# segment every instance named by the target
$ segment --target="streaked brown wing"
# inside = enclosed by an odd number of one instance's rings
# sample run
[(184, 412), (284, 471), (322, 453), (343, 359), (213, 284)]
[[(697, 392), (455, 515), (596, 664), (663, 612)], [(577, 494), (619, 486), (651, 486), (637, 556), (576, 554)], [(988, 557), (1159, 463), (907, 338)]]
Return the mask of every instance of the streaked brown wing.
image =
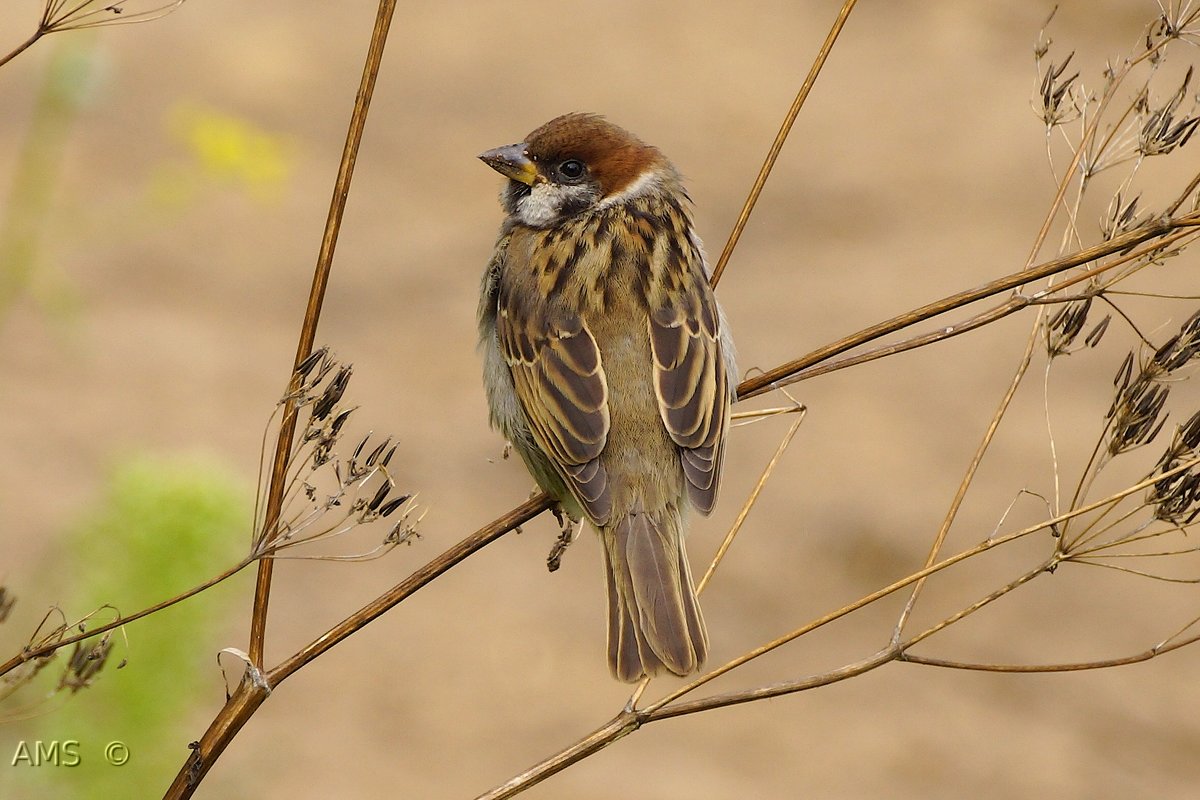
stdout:
[(609, 429), (608, 391), (598, 346), (580, 316), (561, 310), (551, 310), (542, 302), (536, 309), (520, 302), (502, 286), (498, 298), (497, 330), (500, 347), (513, 375), (515, 390), (537, 444), (549, 458), (587, 514), (598, 524), (606, 523), (612, 509), (606, 473), (598, 458), (606, 442)]
[(658, 302), (650, 309), (649, 330), (654, 360), (654, 384), (662, 419), (671, 438), (680, 448), (680, 459), (692, 503), (701, 513), (708, 514), (715, 504), (728, 421), (729, 391), (724, 359), (720, 350), (719, 316), (714, 298), (700, 268), (686, 273), (679, 290), (660, 293)]

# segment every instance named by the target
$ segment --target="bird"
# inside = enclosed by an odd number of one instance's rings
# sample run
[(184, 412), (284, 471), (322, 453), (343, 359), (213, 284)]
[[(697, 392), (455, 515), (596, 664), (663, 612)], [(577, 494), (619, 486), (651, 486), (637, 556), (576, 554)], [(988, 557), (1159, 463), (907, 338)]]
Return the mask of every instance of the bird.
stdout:
[(600, 115), (576, 112), (562, 115), (533, 130), (522, 142), (485, 151), (478, 158), (507, 179), (499, 195), (505, 217), (482, 281), (478, 320), (490, 422), (512, 445), (541, 489), (573, 520), (587, 519), (598, 531), (603, 545), (608, 610), (607, 656), (613, 677), (626, 683), (661, 674), (687, 675), (700, 669), (710, 646), (684, 544), (688, 507), (708, 516), (716, 503), (734, 394), (735, 356), (727, 322), (710, 286), (710, 274), (680, 174), (663, 153)]

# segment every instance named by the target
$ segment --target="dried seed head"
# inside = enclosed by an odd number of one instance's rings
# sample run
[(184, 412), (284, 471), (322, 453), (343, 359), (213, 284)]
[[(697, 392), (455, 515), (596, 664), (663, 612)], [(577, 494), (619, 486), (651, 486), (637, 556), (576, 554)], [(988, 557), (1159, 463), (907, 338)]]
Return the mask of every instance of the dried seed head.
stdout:
[(1145, 218), (1137, 212), (1140, 199), (1140, 195), (1136, 195), (1131, 199), (1125, 200), (1119, 191), (1113, 198), (1109, 205), (1106, 215), (1100, 220), (1100, 228), (1103, 239), (1107, 241), (1138, 228), (1145, 222)]
[(390, 462), (398, 447), (398, 445), (393, 445), (380, 462), (380, 465), (386, 467)]
[(352, 372), (352, 365), (345, 365), (340, 368), (319, 399), (314, 403), (311, 414), (314, 421), (319, 422), (324, 420), (332, 411), (342, 397), (348, 385)]
[[(354, 408), (341, 408), (352, 373), (352, 366), (339, 364), (323, 346), (301, 362), (291, 380), (300, 384), (285, 396), (280, 405), (309, 406), (309, 418), (305, 429), (297, 434), (297, 445), (284, 468), (289, 478), (278, 518), (272, 529), (264, 529), (265, 513), (259, 516), (254, 546), (256, 555), (278, 557), (286, 551), (339, 537), (358, 526), (398, 512), (402, 522), (388, 535), (397, 540), (413, 536), (412, 525), (404, 521), (415, 508), (409, 503), (410, 495), (392, 499), (397, 483), (387, 467), (398, 451), (392, 436), (379, 441), (370, 433), (357, 442), (349, 459), (338, 458), (336, 450)], [(364, 560), (382, 555), (397, 542), (386, 542), (367, 552), (352, 556), (327, 554), (301, 556), (337, 560)], [(261, 487), (266, 493), (270, 482)]]
[(1090, 347), (1095, 348), (1099, 344), (1111, 321), (1112, 315), (1108, 314), (1091, 330), (1085, 338), (1085, 344)]
[(1200, 118), (1186, 114), (1177, 117), (1179, 108), (1185, 97), (1194, 70), (1189, 67), (1181, 85), (1165, 104), (1146, 113), (1138, 139), (1138, 151), (1145, 156), (1163, 155), (1185, 145), (1200, 123)]
[[(1147, 501), (1154, 509), (1155, 518), (1182, 526), (1190, 524), (1200, 515), (1200, 470), (1194, 465), (1154, 482), (1148, 493)], [(1152, 475), (1166, 473), (1196, 459), (1200, 454), (1200, 412), (1196, 412), (1186, 423), (1177, 428), (1171, 444), (1158, 462)]]
[(373, 512), (377, 509), (394, 487), (393, 482), (389, 479), (382, 485), (379, 488), (368, 504), (367, 509)]
[(313, 352), (295, 368), (295, 375), (303, 382), (307, 379), (312, 370), (328, 356), (329, 351), (328, 346), (324, 346)]
[(368, 455), (365, 461), (365, 465), (368, 467), (374, 467), (376, 462), (391, 442), (391, 437), (389, 436)]
[(1165, 423), (1167, 415), (1162, 412), (1171, 388), (1156, 381), (1155, 377), (1159, 371), (1153, 368), (1153, 360), (1135, 375), (1131, 375), (1133, 354), (1129, 354), (1120, 367), (1115, 381), (1118, 391), (1106, 415), (1110, 422), (1108, 451), (1113, 456), (1152, 441)]
[(78, 0), (69, 3), (62, 0), (47, 0), (40, 25), (40, 32), (47, 33), (149, 21), (166, 16), (180, 6), (185, 0)]
[(329, 428), (328, 436), (335, 439), (340, 433), (341, 429), (349, 417), (356, 408), (352, 408), (343, 411), (335, 417)]
[(411, 495), (406, 494), (387, 502), (379, 508), (379, 515), (386, 518), (396, 511), (400, 507), (404, 505), (411, 497)]
[(113, 641), (105, 634), (91, 647), (85, 647), (83, 642), (76, 643), (66, 669), (60, 679), (58, 690), (66, 688), (76, 692), (90, 685), (103, 667), (112, 649)]
[(1075, 103), (1069, 102), (1075, 81), (1080, 77), (1078, 71), (1066, 78), (1062, 77), (1073, 57), (1073, 52), (1057, 67), (1053, 62), (1049, 63), (1040, 85), (1039, 94), (1040, 103), (1039, 116), (1048, 127), (1060, 125), (1078, 117), (1079, 111)]
[(1161, 347), (1155, 353), (1153, 359), (1154, 363), (1170, 374), (1176, 372), (1189, 363), (1200, 354), (1200, 312), (1197, 312), (1182, 325), (1179, 333), (1173, 336)]
[(1053, 317), (1049, 319), (1046, 325), (1046, 341), (1049, 357), (1053, 358), (1067, 353), (1069, 348), (1085, 325), (1092, 301), (1090, 296), (1082, 300), (1073, 301), (1062, 306)]

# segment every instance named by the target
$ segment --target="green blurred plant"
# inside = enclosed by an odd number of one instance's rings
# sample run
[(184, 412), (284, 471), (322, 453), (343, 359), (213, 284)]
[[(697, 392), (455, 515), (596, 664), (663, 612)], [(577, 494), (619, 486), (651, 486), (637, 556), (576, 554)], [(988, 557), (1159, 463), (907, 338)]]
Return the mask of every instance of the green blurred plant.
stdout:
[[(9, 779), (20, 780), (19, 792), (7, 796), (80, 799), (150, 796), (169, 780), (185, 750), (191, 710), (198, 700), (217, 690), (214, 657), (231, 602), (247, 590), (244, 583), (235, 589), (215, 588), (112, 634), (112, 652), (106, 654), (105, 667), (86, 681), (103, 683), (103, 691), (76, 692), (83, 687), (57, 677), (72, 670), (44, 669), (37, 682), (20, 691), (26, 703), (40, 685), (55, 696), (36, 709), (43, 714), (32, 723), (8, 729), (24, 742), (78, 741), (79, 764), (71, 768), (50, 766), (2, 770)], [(194, 584), (241, 554), (250, 520), (250, 500), (237, 479), (220, 466), (209, 462), (140, 456), (120, 462), (112, 472), (103, 498), (82, 513), (82, 522), (64, 537), (66, 555), (55, 563), (52, 581), (62, 584), (66, 614), (112, 602), (123, 609), (137, 609)], [(127, 746), (128, 762), (116, 767), (106, 761), (103, 747), (116, 740)], [(108, 620), (117, 612), (106, 609), (93, 617), (89, 628)], [(63, 667), (70, 656), (64, 651), (57, 656)], [(58, 682), (46, 687), (46, 677)]]

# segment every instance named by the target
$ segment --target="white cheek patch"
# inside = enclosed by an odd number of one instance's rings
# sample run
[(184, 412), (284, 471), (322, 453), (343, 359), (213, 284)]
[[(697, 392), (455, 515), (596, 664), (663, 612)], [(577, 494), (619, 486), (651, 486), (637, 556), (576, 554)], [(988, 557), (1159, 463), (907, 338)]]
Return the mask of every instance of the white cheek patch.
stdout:
[(550, 225), (561, 218), (564, 206), (575, 205), (585, 201), (589, 191), (585, 186), (567, 186), (545, 182), (540, 182), (535, 184), (527, 195), (517, 202), (516, 213), (521, 222), (532, 227), (542, 227)]

